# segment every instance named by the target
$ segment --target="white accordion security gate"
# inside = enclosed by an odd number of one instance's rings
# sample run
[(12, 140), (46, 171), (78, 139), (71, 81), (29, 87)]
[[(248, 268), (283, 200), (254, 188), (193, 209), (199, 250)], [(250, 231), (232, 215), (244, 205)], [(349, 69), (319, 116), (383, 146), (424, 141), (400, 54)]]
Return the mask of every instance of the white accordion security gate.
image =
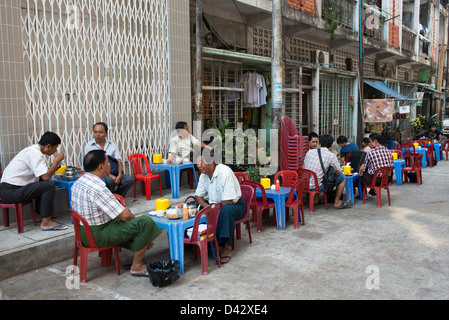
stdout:
[(80, 166), (85, 144), (93, 138), (92, 125), (99, 120), (109, 125), (109, 138), (116, 142), (124, 160), (132, 153), (141, 153), (149, 156), (155, 153), (165, 153), (170, 132), (170, 93), (168, 0), (138, 0), (133, 1), (115, 0), (22, 0), (22, 21), (26, 99), (28, 114), (29, 143), (35, 143), (43, 133), (49, 130), (57, 133), (62, 139), (61, 149), (65, 154), (65, 164)]

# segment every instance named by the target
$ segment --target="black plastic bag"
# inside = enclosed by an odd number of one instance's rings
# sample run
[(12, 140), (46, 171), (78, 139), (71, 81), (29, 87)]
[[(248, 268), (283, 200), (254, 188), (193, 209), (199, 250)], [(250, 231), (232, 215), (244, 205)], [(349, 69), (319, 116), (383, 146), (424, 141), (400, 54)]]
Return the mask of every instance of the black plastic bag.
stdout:
[(152, 285), (156, 287), (162, 287), (166, 286), (179, 279), (180, 264), (180, 260), (160, 260), (147, 263), (147, 267)]
[(410, 183), (417, 183), (417, 177), (416, 172), (408, 172), (407, 175), (407, 177)]

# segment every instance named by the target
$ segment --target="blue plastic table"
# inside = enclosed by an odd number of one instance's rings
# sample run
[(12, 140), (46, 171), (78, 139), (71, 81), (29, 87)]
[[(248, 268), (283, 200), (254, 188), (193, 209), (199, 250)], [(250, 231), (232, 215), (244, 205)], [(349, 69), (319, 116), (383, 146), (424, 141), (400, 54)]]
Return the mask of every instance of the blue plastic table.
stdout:
[(435, 143), (434, 145), (434, 149), (437, 161), (440, 161), (442, 156), (442, 152), (441, 147), (442, 149), (441, 143)]
[[(276, 191), (271, 189), (265, 189), (266, 197), (274, 200), (275, 204), (275, 209), (277, 225), (277, 229), (286, 229), (285, 220), (285, 203), (287, 199), (290, 192), (290, 188), (285, 187), (281, 187), (280, 191)], [(257, 188), (256, 197), (262, 197), (262, 193), (259, 188)], [(298, 219), (301, 219), (300, 215)]]
[(351, 200), (352, 204), (353, 206), (354, 204), (354, 182), (358, 181), (358, 185), (359, 195), (360, 199), (363, 200), (363, 194), (360, 179), (360, 177), (358, 173), (354, 173), (351, 175), (345, 175), (346, 178), (345, 183), (345, 190), (347, 198), (347, 200)]
[[(71, 188), (77, 180), (66, 180), (58, 179), (52, 176), (51, 181), (53, 181), (57, 187), (63, 187), (67, 188), (68, 192), (69, 204), (71, 209), (72, 209), (71, 204)], [(77, 179), (79, 177), (78, 175)]]
[[(179, 198), (180, 173), (182, 169), (192, 168), (196, 186), (197, 184), (197, 180), (194, 165), (193, 163), (181, 164), (165, 164), (161, 163), (157, 164), (153, 163), (150, 163), (150, 169), (166, 170), (169, 174), (170, 185), (172, 192), (172, 198)], [(167, 174), (166, 179), (167, 181)]]
[[(171, 259), (178, 260), (180, 261), (180, 274), (184, 274), (184, 237), (185, 229), (194, 225), (195, 218), (190, 218), (186, 220), (181, 219), (169, 219), (165, 217), (160, 218), (156, 216), (152, 216), (147, 213), (143, 214), (151, 217), (159, 227), (159, 228), (167, 230), (170, 250)], [(206, 222), (207, 218), (205, 214), (200, 218), (200, 222)]]
[(396, 182), (398, 186), (401, 186), (402, 184), (402, 168), (405, 167), (406, 167), (405, 160), (403, 159), (396, 159), (398, 160), (393, 160), (395, 174), (396, 178)]

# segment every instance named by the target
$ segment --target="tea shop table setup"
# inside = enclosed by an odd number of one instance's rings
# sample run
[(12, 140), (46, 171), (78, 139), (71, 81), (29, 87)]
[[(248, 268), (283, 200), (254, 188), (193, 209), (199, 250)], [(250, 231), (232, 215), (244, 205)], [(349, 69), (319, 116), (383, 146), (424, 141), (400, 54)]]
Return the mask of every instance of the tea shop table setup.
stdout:
[[(426, 165), (427, 161), (426, 160), (426, 156), (427, 148), (421, 148), (416, 142), (415, 147), (415, 152), (423, 153), (424, 155), (422, 159), (422, 168), (426, 168), (427, 167)], [(404, 153), (404, 148), (402, 148), (402, 152)]]
[(394, 152), (392, 152), (393, 161), (394, 169), (396, 180), (396, 184), (399, 186), (403, 185), (402, 184), (402, 168), (405, 168), (406, 166), (405, 160), (403, 159), (399, 159), (398, 157), (398, 153)]
[(351, 201), (353, 206), (355, 204), (354, 197), (354, 183), (357, 183), (357, 187), (359, 191), (359, 196), (360, 200), (363, 200), (363, 194), (359, 174), (356, 172), (352, 173), (351, 170), (351, 166), (347, 165), (348, 166), (343, 166), (343, 172), (345, 175), (345, 189), (347, 200)]
[[(167, 232), (169, 243), (171, 259), (180, 261), (180, 274), (184, 274), (184, 237), (186, 229), (194, 225), (195, 217), (198, 210), (194, 211), (190, 210), (189, 217), (188, 219), (184, 219), (178, 208), (169, 208), (169, 200), (164, 198), (156, 199), (156, 210), (143, 214), (151, 217), (154, 221), (161, 229), (165, 229)], [(204, 214), (199, 221), (206, 223), (208, 218)]]
[(79, 171), (76, 167), (65, 166), (61, 166), (55, 173), (55, 176), (51, 178), (51, 181), (53, 181), (57, 187), (65, 187), (68, 191), (68, 195), (70, 208), (72, 208), (71, 205), (71, 188), (80, 176)]
[(173, 199), (181, 197), (179, 195), (181, 174), (181, 170), (186, 169), (191, 169), (193, 172), (193, 177), (197, 186), (197, 180), (195, 171), (194, 164), (187, 159), (181, 159), (175, 158), (174, 163), (168, 163), (165, 159), (163, 160), (161, 155), (153, 155), (153, 160), (150, 164), (150, 169), (165, 170), (166, 172), (166, 181), (168, 186), (168, 177), (170, 181), (170, 186), (172, 191), (172, 195)]
[[(277, 228), (278, 229), (282, 230), (286, 228), (285, 217), (285, 204), (290, 192), (290, 188), (286, 187), (280, 187), (280, 190), (278, 191), (271, 187), (269, 179), (261, 179), (262, 186), (264, 186), (267, 199), (273, 199), (275, 203), (275, 212), (276, 216)], [(256, 193), (256, 197), (262, 197), (262, 191), (257, 187)]]

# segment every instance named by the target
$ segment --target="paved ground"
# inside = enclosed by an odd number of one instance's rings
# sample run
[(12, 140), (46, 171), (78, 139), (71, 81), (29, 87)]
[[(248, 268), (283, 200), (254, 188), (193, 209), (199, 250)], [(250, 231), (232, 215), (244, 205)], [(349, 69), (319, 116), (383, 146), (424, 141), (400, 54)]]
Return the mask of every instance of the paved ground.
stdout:
[[(90, 254), (88, 266), (88, 282), (77, 289), (68, 289), (72, 284), (65, 269), (72, 264), (71, 259), (66, 260), (3, 280), (0, 285), (3, 291), (10, 299), (81, 300), (105, 299), (180, 300), (245, 300), (348, 299), (365, 300), (388, 299), (449, 300), (449, 280), (448, 276), (449, 254), (448, 178), (449, 162), (441, 160), (436, 167), (423, 169), (424, 184), (419, 187), (415, 184), (393, 185), (391, 189), (392, 207), (388, 206), (386, 191), (382, 192), (382, 207), (377, 209), (375, 198), (370, 196), (365, 206), (359, 199), (353, 208), (342, 210), (329, 209), (325, 211), (323, 205), (319, 205), (315, 213), (309, 213), (306, 206), (306, 225), (294, 230), (292, 218), (288, 221), (286, 230), (278, 230), (271, 225), (271, 218), (265, 222), (262, 233), (256, 233), (256, 225), (252, 223), (253, 243), (249, 244), (246, 232), (237, 243), (231, 262), (218, 268), (213, 260), (209, 259), (209, 275), (201, 276), (201, 263), (194, 260), (192, 251), (186, 250), (185, 274), (176, 282), (165, 288), (153, 288), (148, 279), (132, 277), (124, 267), (131, 259), (131, 253), (125, 250), (120, 255), (122, 274), (117, 276), (113, 267), (101, 267), (98, 255)], [(168, 243), (165, 232), (156, 240), (154, 248), (146, 256), (147, 261), (169, 258)]]

